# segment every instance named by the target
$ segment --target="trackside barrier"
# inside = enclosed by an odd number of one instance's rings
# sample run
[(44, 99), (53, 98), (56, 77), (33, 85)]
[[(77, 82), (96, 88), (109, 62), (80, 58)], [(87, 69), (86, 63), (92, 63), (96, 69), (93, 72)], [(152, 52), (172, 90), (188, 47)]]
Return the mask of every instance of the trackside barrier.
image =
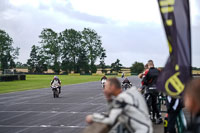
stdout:
[(163, 110), (161, 109), (161, 105), (166, 103), (166, 97), (164, 96), (158, 96), (158, 102), (157, 106), (160, 111), (160, 112), (165, 113), (167, 112), (167, 110)]
[(106, 124), (98, 123), (95, 122), (85, 128), (82, 133), (108, 133), (109, 132), (111, 128), (107, 125)]
[(176, 124), (178, 131), (178, 133), (183, 133), (187, 126), (187, 124), (185, 116), (182, 110), (181, 110), (178, 115), (177, 117)]
[[(126, 126), (122, 124), (118, 124), (116, 129), (116, 133), (129, 133), (129, 131), (124, 127)], [(111, 131), (112, 131), (112, 130), (111, 129)]]

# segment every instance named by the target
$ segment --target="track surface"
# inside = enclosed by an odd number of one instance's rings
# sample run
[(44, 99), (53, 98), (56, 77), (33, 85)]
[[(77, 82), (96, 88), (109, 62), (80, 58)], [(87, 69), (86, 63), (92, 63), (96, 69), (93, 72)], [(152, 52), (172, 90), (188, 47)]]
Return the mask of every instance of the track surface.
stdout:
[[(18, 92), (4, 94), (0, 94), (0, 133), (80, 133), (86, 125), (85, 120), (85, 116), (92, 113), (97, 112), (106, 112), (106, 101), (103, 95), (101, 86), (99, 82), (90, 82), (81, 84), (62, 86), (62, 93), (60, 98), (53, 98), (52, 92), (50, 88), (47, 88), (34, 90)], [(140, 83), (139, 79), (136, 77), (129, 77), (133, 85), (138, 87)], [(159, 128), (155, 126), (156, 130)]]

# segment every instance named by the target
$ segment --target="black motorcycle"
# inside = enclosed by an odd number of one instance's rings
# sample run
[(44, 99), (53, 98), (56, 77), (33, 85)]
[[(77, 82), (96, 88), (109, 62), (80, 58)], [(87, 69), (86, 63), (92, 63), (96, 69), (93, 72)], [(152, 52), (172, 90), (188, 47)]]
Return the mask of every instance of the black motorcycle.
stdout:
[(122, 85), (123, 91), (124, 91), (132, 87), (132, 84), (130, 83), (131, 84), (125, 83), (123, 84)]

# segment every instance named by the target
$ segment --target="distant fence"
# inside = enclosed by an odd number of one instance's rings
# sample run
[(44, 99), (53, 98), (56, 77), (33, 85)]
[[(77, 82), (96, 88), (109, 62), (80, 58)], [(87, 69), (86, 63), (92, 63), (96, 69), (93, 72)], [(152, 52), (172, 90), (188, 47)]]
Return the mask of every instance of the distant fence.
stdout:
[(118, 73), (106, 73), (108, 74), (104, 74), (107, 75), (118, 75)]

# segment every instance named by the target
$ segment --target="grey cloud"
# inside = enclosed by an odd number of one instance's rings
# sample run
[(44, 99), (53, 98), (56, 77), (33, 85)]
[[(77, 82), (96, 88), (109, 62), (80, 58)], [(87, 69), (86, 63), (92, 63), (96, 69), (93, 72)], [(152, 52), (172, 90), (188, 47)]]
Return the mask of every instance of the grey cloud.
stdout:
[[(110, 20), (102, 17), (92, 16), (76, 11), (69, 4), (65, 6), (54, 3), (50, 7), (45, 5), (40, 5), (39, 10), (35, 10), (34, 8), (25, 7), (21, 8), (15, 8), (7, 3), (3, 9), (0, 5), (0, 14), (3, 10), (5, 12), (9, 9), (13, 10), (16, 16), (9, 20), (1, 18), (0, 21), (0, 28), (5, 30), (13, 38), (14, 42), (14, 46), (20, 47), (20, 54), (19, 61), (23, 62), (25, 63), (29, 57), (30, 51), (32, 45), (37, 45), (40, 40), (38, 37), (43, 28), (51, 28), (57, 32), (61, 32), (66, 28), (73, 28), (77, 30), (81, 30), (85, 27), (89, 27), (97, 31), (98, 35), (102, 36), (103, 45), (107, 52), (106, 64), (110, 64), (118, 58), (121, 60), (122, 64), (126, 66), (130, 66), (134, 61), (146, 62), (149, 58), (155, 60), (156, 66), (163, 66), (165, 63), (168, 56), (168, 48), (164, 30), (162, 25), (156, 25), (151, 24), (147, 25), (139, 23), (131, 23), (126, 26), (119, 26), (114, 23), (110, 23)], [(200, 25), (196, 26), (198, 27), (193, 27), (193, 60), (194, 66), (200, 67), (199, 57), (200, 49), (199, 47)], [(70, 20), (63, 23), (59, 23), (63, 19), (59, 20), (53, 15), (47, 15), (46, 12), (52, 7), (55, 11), (66, 15), (66, 17)]]
[[(167, 46), (165, 35), (165, 34), (161, 26), (159, 27), (152, 27), (146, 26), (142, 24), (134, 24), (136, 25), (132, 25), (123, 27), (111, 26), (111, 25), (102, 29), (99, 29), (100, 32), (103, 32), (103, 39), (108, 40), (110, 40), (110, 36), (112, 35), (112, 44), (109, 45), (109, 49), (112, 51), (120, 52), (121, 51), (126, 51), (130, 52), (151, 54), (155, 53), (160, 54), (164, 51), (166, 50)], [(113, 47), (111, 46), (119, 47), (117, 49), (113, 49)]]
[(199, 0), (195, 0), (196, 4), (196, 5), (200, 11), (200, 1)]
[(76, 11), (73, 9), (71, 4), (69, 2), (67, 5), (63, 5), (57, 4), (56, 3), (52, 5), (55, 11), (58, 11), (66, 15), (71, 17), (72, 18), (77, 19), (83, 21), (91, 22), (94, 23), (105, 24), (107, 23), (107, 19), (103, 17), (98, 16), (94, 16), (84, 13), (83, 13)]
[(42, 4), (40, 4), (39, 7), (40, 10), (48, 10), (50, 7), (46, 5)]
[(120, 59), (123, 65), (128, 66), (129, 66), (136, 61), (144, 62), (144, 64), (147, 60), (151, 59), (155, 60), (157, 66), (163, 66), (165, 63), (168, 56), (168, 49), (167, 42), (165, 36), (165, 34), (161, 26), (158, 27), (150, 26), (142, 24), (130, 24), (130, 25), (122, 27), (113, 25), (108, 25), (103, 28), (101, 27), (97, 30), (100, 35), (102, 35), (103, 45), (108, 53), (108, 57), (113, 57), (107, 60), (110, 64), (116, 60), (118, 58)]
[[(121, 59), (122, 63), (126, 65), (126, 66), (130, 66), (134, 61), (141, 61), (145, 63), (147, 60), (151, 58), (155, 60), (157, 66), (162, 66), (165, 64), (166, 60), (169, 55), (169, 51), (166, 37), (165, 32), (162, 25), (154, 25), (136, 24), (132, 24), (132, 25), (121, 27), (122, 28), (112, 25), (108, 25), (103, 28), (101, 27), (97, 29), (98, 33), (102, 35), (103, 45), (106, 48), (108, 55), (109, 53), (108, 57), (111, 56), (113, 57), (108, 60), (110, 64), (111, 63), (114, 62), (117, 58)], [(197, 27), (192, 27), (192, 60), (193, 66), (195, 66), (200, 67), (200, 50), (199, 39), (200, 33), (199, 31), (200, 25)]]
[(0, 3), (0, 12), (4, 11), (5, 10), (9, 7), (10, 7), (10, 5), (8, 1), (9, 0), (1, 0)]

